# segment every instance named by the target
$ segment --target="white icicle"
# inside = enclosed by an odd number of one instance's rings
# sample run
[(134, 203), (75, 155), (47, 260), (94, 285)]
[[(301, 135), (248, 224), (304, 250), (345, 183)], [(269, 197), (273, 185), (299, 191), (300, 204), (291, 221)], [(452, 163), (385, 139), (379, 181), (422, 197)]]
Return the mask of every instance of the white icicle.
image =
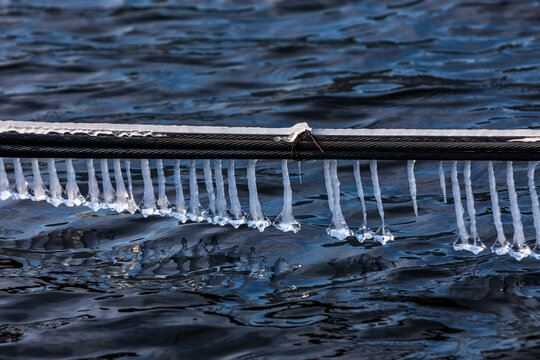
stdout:
[(375, 160), (370, 160), (370, 167), (373, 186), (374, 194), (377, 203), (377, 207), (380, 215), (382, 224), (380, 228), (375, 232), (374, 239), (384, 245), (389, 241), (393, 241), (394, 237), (385, 226), (384, 212), (379, 182), (378, 176), (377, 161)]
[(5, 170), (4, 162), (3, 158), (0, 158), (0, 200), (5, 200), (11, 197), (12, 195), (7, 174)]
[(50, 203), (56, 207), (63, 203), (62, 196), (63, 191), (58, 177), (54, 159), (50, 158), (48, 160), (49, 184), (49, 196), (46, 201)]
[(535, 259), (540, 259), (540, 207), (534, 178), (535, 174), (535, 169), (539, 162), (529, 161), (528, 164), (528, 183), (530, 194), (532, 206), (533, 220), (536, 232), (536, 240), (534, 248), (531, 254)]
[(114, 190), (110, 178), (108, 163), (108, 159), (101, 159), (101, 173), (102, 177), (103, 199), (102, 208), (114, 208), (114, 196), (115, 198)]
[(96, 178), (94, 164), (93, 159), (87, 159), (88, 185), (88, 195), (89, 201), (86, 201), (85, 205), (94, 211), (98, 211), (101, 207), (100, 202), (100, 193), (97, 180)]
[(211, 165), (209, 159), (205, 159), (203, 162), (203, 167), (205, 182), (206, 189), (208, 196), (209, 203), (208, 208), (206, 213), (207, 221), (215, 224), (216, 212), (215, 196), (213, 182)]
[(510, 249), (510, 245), (506, 239), (501, 218), (501, 214), (499, 202), (498, 193), (496, 187), (496, 181), (494, 173), (492, 161), (488, 161), (488, 174), (489, 180), (490, 194), (493, 212), (493, 218), (497, 233), (497, 238), (495, 242), (492, 246), (492, 251), (498, 255), (503, 255), (508, 253)]
[(190, 163), (189, 184), (190, 192), (189, 209), (188, 216), (191, 221), (197, 222), (201, 222), (205, 220), (204, 212), (202, 210), (199, 199), (199, 194), (197, 178), (196, 173), (196, 161), (192, 159)]
[(174, 211), (172, 212), (172, 216), (184, 223), (188, 220), (186, 213), (185, 203), (182, 183), (181, 176), (180, 160), (176, 160), (174, 167), (174, 178), (176, 194), (176, 199)]
[(513, 239), (513, 243), (509, 254), (517, 260), (519, 261), (532, 253), (526, 243), (518, 202), (517, 194), (515, 188), (513, 173), (513, 166), (511, 161), (507, 161), (507, 182), (509, 195), (511, 214), (512, 215), (514, 232)]
[(256, 183), (256, 175), (255, 168), (257, 160), (248, 160), (247, 173), (249, 195), (250, 211), (247, 220), (247, 224), (249, 227), (256, 228), (261, 232), (263, 232), (265, 228), (271, 225), (271, 223), (263, 214), (259, 200), (257, 188)]
[(214, 160), (214, 172), (216, 183), (216, 215), (213, 222), (222, 226), (229, 223), (230, 219), (227, 213), (227, 201), (226, 201), (224, 185), (222, 170), (222, 164), (221, 160)]
[(273, 226), (282, 231), (287, 232), (291, 231), (296, 233), (300, 230), (301, 226), (295, 219), (293, 215), (292, 208), (292, 192), (289, 175), (288, 167), (288, 163), (286, 159), (282, 159), (282, 176), (284, 191), (283, 202), (284, 202), (282, 211), (278, 217), (273, 221)]
[(413, 205), (413, 209), (416, 217), (418, 217), (418, 212), (416, 196), (417, 194), (417, 190), (415, 177), (414, 170), (414, 165), (416, 160), (408, 160), (407, 165), (408, 182), (409, 182), (410, 193)]
[(16, 199), (29, 199), (30, 197), (28, 190), (28, 184), (24, 176), (20, 160), (19, 158), (14, 158), (13, 160), (15, 176), (16, 180), (16, 185), (17, 193), (14, 193), (13, 196)]
[(144, 189), (143, 200), (143, 207), (140, 207), (141, 214), (145, 217), (159, 213), (156, 207), (156, 202), (153, 185), (148, 159), (141, 159), (141, 170), (143, 178)]
[(120, 159), (115, 159), (113, 162), (114, 171), (116, 186), (116, 195), (114, 203), (112, 209), (120, 213), (128, 209), (128, 194), (126, 190), (122, 172)]
[(125, 165), (126, 173), (128, 184), (128, 201), (127, 199), (128, 206), (127, 210), (132, 214), (134, 214), (138, 209), (138, 207), (134, 199), (133, 190), (132, 178), (131, 173), (131, 161), (129, 160), (125, 160)]
[(79, 206), (84, 203), (84, 197), (80, 193), (80, 191), (76, 181), (76, 174), (72, 163), (72, 159), (66, 159), (65, 162), (67, 176), (66, 193), (67, 199), (64, 200), (65, 205), (70, 207), (75, 206)]
[(41, 201), (46, 199), (46, 189), (43, 183), (39, 165), (38, 159), (34, 158), (33, 157), (32, 162), (33, 183), (32, 186), (33, 194), (30, 198), (34, 201)]
[(167, 216), (171, 214), (170, 204), (166, 195), (166, 178), (164, 174), (163, 163), (161, 159), (156, 160), (156, 164), (158, 176), (158, 197), (157, 204), (159, 208), (159, 214), (162, 216)]
[(302, 165), (301, 160), (299, 160), (297, 161), (298, 171), (299, 183), (302, 184)]
[(354, 236), (354, 233), (347, 225), (341, 210), (340, 201), (340, 185), (337, 173), (337, 160), (324, 160), (324, 169), (325, 185), (327, 190), (329, 206), (332, 213), (332, 217), (331, 224), (327, 230), (328, 235), (339, 240), (343, 240), (350, 236)]
[(356, 159), (353, 163), (353, 172), (357, 189), (358, 196), (361, 202), (363, 219), (362, 224), (358, 231), (357, 230), (356, 236), (359, 242), (362, 242), (373, 238), (373, 231), (367, 227), (367, 213), (362, 182), (361, 178), (360, 167), (360, 161)]
[(447, 203), (447, 198), (446, 185), (444, 169), (443, 162), (444, 161), (440, 161), (439, 164), (439, 179), (440, 185), (443, 195), (444, 203)]
[(470, 234), (472, 238), (473, 242), (472, 246), (478, 246), (482, 249), (480, 251), (485, 250), (485, 246), (480, 239), (477, 231), (476, 220), (476, 212), (474, 202), (474, 198), (472, 189), (471, 176), (471, 161), (464, 161), (464, 168), (463, 172), (465, 189), (466, 190), (467, 210), (469, 215), (470, 221)]
[(243, 213), (238, 196), (235, 175), (235, 164), (234, 160), (228, 160), (228, 182), (229, 198), (231, 207), (229, 211), (229, 215), (230, 219), (229, 222), (234, 228), (238, 228), (241, 225), (246, 223), (244, 211)]

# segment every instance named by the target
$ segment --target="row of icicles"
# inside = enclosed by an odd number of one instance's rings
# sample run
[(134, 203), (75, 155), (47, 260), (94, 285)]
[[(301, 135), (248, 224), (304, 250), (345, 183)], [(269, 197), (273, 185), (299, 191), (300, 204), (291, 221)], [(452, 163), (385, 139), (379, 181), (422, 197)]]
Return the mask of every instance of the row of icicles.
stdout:
[[(60, 184), (54, 159), (48, 159), (49, 189), (44, 186), (38, 159), (31, 159), (33, 179), (30, 192), (19, 157), (13, 159), (16, 191), (12, 191), (4, 165), (4, 160), (0, 157), (0, 199), (30, 199), (36, 201), (46, 201), (55, 206), (62, 204), (69, 206), (86, 206), (93, 210), (110, 209), (119, 212), (127, 211), (133, 214), (139, 210), (144, 217), (152, 215), (171, 216), (181, 221), (206, 222), (223, 226), (229, 224), (236, 228), (244, 224), (260, 231), (271, 225), (285, 232), (297, 232), (301, 229), (292, 212), (292, 193), (287, 160), (281, 160), (284, 192), (282, 213), (272, 221), (262, 211), (258, 196), (255, 169), (257, 160), (248, 160), (247, 171), (249, 198), (249, 213), (244, 212), (239, 200), (235, 175), (235, 160), (229, 160), (227, 169), (228, 201), (226, 197), (221, 160), (214, 160), (213, 169), (210, 160), (203, 160), (204, 181), (208, 198), (208, 207), (204, 210), (199, 202), (199, 189), (196, 172), (196, 161), (191, 159), (189, 170), (189, 202), (184, 198), (180, 160), (176, 160), (173, 167), (176, 196), (174, 207), (170, 203), (166, 194), (166, 181), (162, 160), (156, 160), (158, 180), (158, 197), (156, 198), (148, 159), (141, 159), (141, 170), (144, 186), (142, 202), (138, 203), (134, 199), (130, 160), (124, 160), (124, 170), (119, 159), (112, 160), (116, 189), (112, 186), (108, 160), (100, 160), (102, 178), (100, 191), (92, 158), (87, 160), (88, 194), (85, 198), (80, 192), (71, 158), (65, 160), (67, 182), (64, 190)], [(361, 242), (372, 239), (384, 245), (395, 238), (386, 227), (376, 160), (369, 161), (374, 194), (382, 224), (376, 232), (367, 227), (367, 215), (359, 160), (353, 161), (353, 172), (363, 214), (362, 224), (356, 233), (349, 228), (341, 211), (340, 198), (340, 183), (338, 177), (336, 160), (324, 160), (324, 174), (329, 206), (332, 216), (331, 224), (327, 231), (328, 235), (340, 240), (354, 236)], [(492, 161), (487, 163), (493, 216), (498, 237), (491, 249), (498, 255), (508, 254), (519, 260), (530, 255), (540, 260), (540, 209), (534, 179), (534, 173), (537, 162), (528, 162), (528, 181), (537, 240), (533, 251), (527, 246), (515, 189), (512, 162), (508, 161), (506, 171), (514, 233), (512, 242), (507, 241), (504, 233)], [(465, 160), (463, 170), (467, 210), (469, 215), (470, 235), (466, 228), (457, 169), (457, 161), (453, 161), (451, 172), (453, 198), (460, 201), (454, 201), (459, 236), (453, 246), (455, 250), (467, 250), (476, 254), (486, 248), (479, 237), (476, 225), (476, 215), (471, 180), (471, 162)], [(414, 168), (415, 160), (408, 160), (407, 172), (414, 213), (418, 216)], [(447, 199), (443, 162), (440, 161), (438, 170), (441, 187), (445, 204)], [(124, 173), (127, 179), (127, 189), (124, 179)]]

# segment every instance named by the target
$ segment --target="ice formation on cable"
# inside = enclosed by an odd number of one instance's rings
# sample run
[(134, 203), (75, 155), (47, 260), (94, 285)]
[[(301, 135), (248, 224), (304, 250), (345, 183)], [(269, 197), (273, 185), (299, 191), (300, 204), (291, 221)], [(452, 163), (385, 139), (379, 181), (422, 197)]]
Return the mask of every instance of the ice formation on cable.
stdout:
[(144, 189), (143, 190), (143, 203), (140, 208), (141, 214), (145, 217), (152, 215), (159, 215), (159, 212), (156, 206), (156, 202), (153, 184), (152, 178), (149, 165), (149, 161), (146, 159), (141, 159), (141, 169), (143, 180)]
[(490, 160), (488, 163), (488, 173), (490, 193), (491, 200), (493, 212), (494, 223), (496, 228), (497, 234), (497, 238), (492, 247), (492, 251), (498, 255), (503, 255), (508, 253), (510, 249), (510, 245), (505, 236), (501, 218), (501, 213), (499, 203), (498, 193), (496, 187), (496, 181), (493, 168), (493, 164)]
[(156, 165), (158, 176), (158, 197), (157, 201), (158, 211), (161, 216), (166, 216), (170, 215), (171, 211), (170, 204), (168, 199), (166, 195), (166, 178), (164, 174), (163, 161), (160, 159), (156, 160)]
[(128, 209), (128, 194), (126, 190), (122, 172), (121, 164), (120, 159), (115, 159), (113, 163), (114, 171), (114, 175), (116, 186), (116, 193), (115, 200), (111, 208), (120, 213)]
[(43, 183), (43, 180), (41, 175), (41, 171), (39, 165), (38, 159), (34, 158), (32, 160), (32, 169), (33, 177), (32, 186), (33, 194), (30, 198), (34, 201), (41, 201), (46, 199), (46, 189)]
[(224, 183), (222, 169), (222, 164), (221, 160), (214, 160), (214, 172), (216, 184), (216, 214), (214, 217), (213, 222), (218, 225), (222, 226), (229, 223), (230, 219), (227, 213), (227, 200), (226, 202)]
[(185, 202), (181, 174), (181, 167), (180, 160), (176, 160), (174, 166), (174, 178), (176, 194), (176, 199), (174, 208), (171, 215), (179, 220), (184, 223), (188, 220), (186, 207), (185, 206)]
[(447, 200), (446, 183), (444, 170), (443, 161), (440, 161), (439, 164), (438, 170), (440, 186), (443, 194), (444, 203), (447, 203)]
[(485, 249), (485, 245), (481, 241), (478, 234), (477, 230), (476, 221), (476, 212), (474, 202), (474, 198), (472, 189), (471, 176), (471, 161), (465, 161), (463, 170), (465, 189), (466, 191), (467, 209), (469, 215), (470, 223), (470, 234), (474, 243), (471, 245), (477, 247), (477, 251), (479, 252)]
[(235, 174), (235, 160), (228, 160), (228, 185), (230, 205), (229, 214), (229, 222), (234, 228), (238, 228), (241, 225), (246, 223), (245, 215), (242, 210), (238, 196)]
[(87, 159), (88, 185), (88, 196), (85, 205), (94, 211), (98, 211), (101, 207), (100, 200), (100, 193), (97, 180), (96, 178), (94, 164), (93, 159)]
[(295, 233), (300, 230), (301, 226), (295, 219), (293, 215), (292, 208), (292, 192), (288, 168), (288, 160), (283, 159), (281, 163), (282, 171), (282, 176), (284, 192), (283, 199), (283, 208), (281, 212), (278, 217), (274, 220), (273, 225), (278, 229), (284, 232), (288, 232), (291, 231)]
[(540, 209), (536, 187), (534, 177), (535, 173), (535, 169), (539, 162), (529, 161), (528, 164), (528, 183), (532, 206), (533, 221), (536, 233), (536, 240), (535, 245), (531, 254), (535, 259), (540, 259)]
[(205, 220), (205, 216), (199, 201), (199, 194), (197, 178), (196, 171), (196, 160), (190, 160), (189, 181), (190, 195), (189, 206), (189, 210), (187, 214), (188, 218), (192, 221), (197, 222), (201, 222)]
[(5, 200), (11, 197), (12, 195), (10, 188), (9, 182), (5, 168), (4, 162), (3, 158), (0, 158), (0, 200)]
[(78, 187), (76, 179), (76, 174), (72, 163), (72, 159), (66, 159), (65, 161), (67, 177), (66, 192), (67, 199), (64, 200), (64, 204), (70, 207), (75, 206), (80, 206), (85, 202), (84, 197), (80, 193), (79, 187)]
[(513, 241), (509, 254), (517, 260), (519, 261), (531, 254), (531, 250), (526, 244), (518, 201), (517, 194), (515, 188), (513, 173), (513, 165), (511, 161), (507, 161), (507, 182), (509, 195), (511, 215), (512, 215), (513, 225), (514, 230)]
[(377, 164), (377, 160), (370, 160), (370, 167), (374, 193), (375, 199), (376, 197), (377, 206), (382, 223), (380, 228), (376, 231), (374, 235), (374, 239), (384, 245), (388, 242), (394, 240), (394, 237), (386, 227), (385, 225), (384, 212), (379, 182)]
[(108, 161), (107, 159), (102, 159), (101, 162), (102, 187), (103, 189), (103, 199), (102, 208), (113, 208), (114, 198), (114, 189), (112, 185), (109, 172)]
[(265, 228), (271, 225), (270, 220), (264, 216), (260, 205), (256, 183), (256, 173), (255, 168), (257, 160), (248, 160), (247, 174), (249, 197), (250, 211), (247, 217), (247, 223), (248, 227), (256, 228), (262, 233), (265, 229)]
[(208, 207), (206, 211), (206, 218), (207, 222), (216, 224), (216, 201), (213, 183), (212, 172), (211, 164), (209, 159), (205, 159), (207, 160), (203, 160), (203, 169), (205, 181), (205, 185), (208, 196), (208, 200), (209, 202)]
[(353, 173), (355, 180), (358, 196), (361, 202), (363, 220), (362, 218), (362, 224), (356, 234), (356, 237), (359, 242), (372, 239), (374, 234), (372, 230), (368, 228), (367, 223), (367, 213), (362, 182), (361, 178), (360, 165), (360, 161), (356, 159), (353, 163)]
[(411, 198), (412, 199), (413, 209), (416, 217), (418, 217), (418, 212), (416, 196), (417, 194), (416, 181), (414, 172), (414, 168), (415, 160), (408, 160), (407, 165), (407, 170), (409, 186)]
[(51, 157), (48, 161), (49, 183), (49, 195), (46, 201), (56, 207), (63, 203), (62, 195), (63, 191), (58, 177), (54, 158), (53, 160)]
[(128, 196), (127, 203), (128, 205), (127, 210), (132, 214), (134, 214), (138, 209), (138, 207), (134, 199), (133, 190), (132, 178), (131, 173), (131, 161), (127, 160), (125, 160), (126, 178), (127, 176), (128, 186)]
[(337, 173), (337, 160), (324, 160), (324, 173), (326, 189), (327, 190), (329, 207), (332, 213), (332, 217), (331, 224), (327, 230), (328, 235), (339, 240), (343, 240), (348, 237), (354, 235), (354, 233), (347, 225), (341, 209), (340, 200), (340, 184)]
[(30, 195), (28, 191), (28, 184), (23, 173), (21, 163), (19, 158), (14, 158), (13, 161), (14, 169), (16, 180), (16, 186), (17, 192), (12, 195), (15, 199), (29, 199)]

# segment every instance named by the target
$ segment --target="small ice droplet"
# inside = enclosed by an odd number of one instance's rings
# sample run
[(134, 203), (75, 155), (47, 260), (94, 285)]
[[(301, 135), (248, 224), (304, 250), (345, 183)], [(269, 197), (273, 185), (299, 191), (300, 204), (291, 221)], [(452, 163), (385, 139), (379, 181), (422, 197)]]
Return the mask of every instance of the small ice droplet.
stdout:
[(249, 195), (250, 212), (247, 218), (247, 225), (250, 227), (255, 228), (262, 232), (266, 229), (265, 228), (271, 225), (271, 222), (263, 214), (259, 200), (257, 188), (256, 183), (256, 176), (255, 167), (257, 160), (248, 160), (247, 174)]
[(301, 226), (295, 219), (293, 215), (292, 208), (292, 191), (291, 187), (287, 160), (283, 158), (282, 163), (282, 174), (284, 191), (283, 202), (284, 202), (282, 211), (278, 217), (274, 221), (273, 225), (278, 229), (284, 232), (292, 231), (292, 232), (296, 233), (300, 230)]
[(488, 163), (488, 174), (490, 190), (490, 194), (493, 211), (494, 224), (496, 228), (497, 234), (497, 238), (491, 249), (495, 253), (498, 255), (503, 255), (508, 253), (510, 249), (510, 245), (505, 236), (501, 218), (501, 213), (499, 203), (498, 193), (496, 187), (496, 181), (493, 168), (493, 164), (490, 160)]
[(514, 232), (513, 241), (509, 254), (517, 260), (519, 261), (531, 254), (530, 248), (526, 245), (522, 222), (521, 221), (521, 216), (519, 208), (517, 194), (515, 188), (513, 173), (513, 166), (511, 161), (507, 161), (507, 182), (510, 202), (511, 216), (512, 214)]

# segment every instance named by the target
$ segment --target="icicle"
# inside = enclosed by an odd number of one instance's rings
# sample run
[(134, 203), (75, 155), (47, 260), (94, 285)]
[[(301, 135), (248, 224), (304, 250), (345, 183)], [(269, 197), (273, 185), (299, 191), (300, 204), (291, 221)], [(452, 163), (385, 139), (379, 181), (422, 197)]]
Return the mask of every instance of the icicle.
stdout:
[(533, 220), (536, 232), (536, 240), (534, 248), (531, 254), (535, 259), (540, 259), (540, 207), (536, 190), (535, 180), (534, 179), (535, 169), (539, 162), (528, 161), (528, 183), (532, 205)]
[(328, 235), (339, 240), (343, 240), (348, 237), (354, 235), (354, 233), (347, 225), (341, 210), (340, 201), (340, 184), (337, 173), (337, 160), (324, 160), (324, 169), (325, 185), (327, 190), (329, 206), (332, 213), (332, 217), (331, 224), (327, 230)]
[(485, 247), (485, 246), (480, 239), (477, 232), (476, 219), (476, 212), (474, 202), (474, 198), (472, 189), (471, 178), (471, 161), (465, 161), (463, 173), (464, 177), (464, 183), (466, 192), (467, 206), (467, 210), (469, 215), (470, 221), (470, 234), (473, 240), (472, 246), (476, 246), (479, 247), (478, 252), (482, 251)]
[(11, 197), (12, 193), (10, 189), (9, 182), (6, 171), (5, 170), (4, 162), (3, 158), (0, 158), (0, 200), (5, 200)]
[(447, 203), (447, 198), (446, 185), (445, 176), (444, 172), (443, 161), (440, 161), (439, 164), (439, 179), (440, 185), (443, 195), (444, 203)]
[(80, 191), (76, 181), (76, 174), (72, 163), (72, 159), (66, 159), (65, 161), (67, 176), (66, 193), (67, 197), (64, 201), (65, 205), (70, 207), (75, 206), (79, 206), (84, 203), (84, 197), (80, 193)]
[(497, 239), (492, 246), (492, 251), (498, 255), (503, 255), (509, 252), (510, 248), (510, 245), (506, 239), (503, 228), (499, 203), (498, 193), (496, 187), (496, 181), (493, 168), (493, 164), (490, 160), (488, 163), (488, 174), (489, 180), (490, 194), (493, 212), (494, 223), (496, 228), (497, 234)]
[(48, 161), (49, 183), (49, 196), (46, 201), (50, 203), (56, 207), (63, 203), (62, 196), (63, 191), (59, 181), (56, 168), (54, 159), (50, 158)]
[(222, 164), (221, 160), (214, 160), (214, 172), (216, 183), (216, 191), (217, 195), (216, 202), (216, 215), (213, 222), (222, 226), (230, 222), (230, 219), (227, 213), (227, 201), (226, 201), (224, 185), (222, 170)]
[(414, 171), (414, 165), (416, 160), (408, 160), (407, 165), (408, 182), (409, 182), (410, 193), (413, 205), (414, 212), (416, 217), (418, 217), (418, 212), (416, 196), (417, 192), (415, 176)]
[(159, 207), (159, 215), (164, 216), (171, 214), (170, 204), (166, 195), (166, 178), (164, 174), (163, 163), (161, 159), (156, 160), (156, 164), (158, 175), (158, 197), (157, 204)]
[(204, 212), (202, 210), (199, 199), (199, 193), (197, 180), (196, 173), (196, 161), (191, 159), (190, 166), (190, 176), (189, 180), (190, 194), (189, 209), (188, 216), (190, 220), (196, 222), (200, 222), (205, 220)]
[(453, 247), (455, 251), (464, 250), (470, 251), (477, 254), (485, 248), (469, 243), (470, 237), (466, 229), (464, 218), (464, 211), (461, 200), (461, 192), (458, 178), (457, 169), (457, 161), (454, 161), (452, 165), (452, 170), (451, 174), (452, 182), (452, 189), (456, 213), (456, 217), (459, 233), (458, 239), (453, 243)]
[(112, 207), (114, 210), (120, 213), (128, 209), (128, 195), (126, 190), (121, 167), (121, 163), (119, 159), (115, 159), (113, 163), (114, 169), (114, 173), (116, 185), (116, 197)]
[(114, 190), (110, 178), (108, 164), (108, 159), (102, 159), (101, 162), (102, 188), (103, 186), (103, 199), (102, 208), (114, 208)]
[(127, 210), (132, 214), (134, 214), (138, 209), (138, 207), (134, 199), (133, 190), (132, 178), (131, 173), (131, 161), (129, 160), (125, 160), (125, 165), (126, 173), (128, 184), (128, 198), (127, 203), (128, 205)]
[(100, 193), (96, 177), (93, 159), (87, 159), (88, 185), (88, 193), (89, 201), (86, 201), (85, 205), (94, 211), (98, 211), (101, 207), (99, 200)]
[(302, 171), (301, 160), (298, 160), (297, 163), (298, 169), (299, 183), (302, 184)]
[(288, 162), (285, 158), (282, 161), (282, 175), (284, 191), (283, 201), (284, 201), (282, 212), (280, 214), (273, 222), (273, 226), (282, 231), (287, 232), (291, 231), (296, 233), (300, 230), (301, 226), (295, 219), (292, 212), (292, 192), (289, 175), (288, 166)]
[(517, 260), (519, 261), (525, 257), (529, 256), (531, 252), (530, 248), (526, 245), (521, 216), (519, 208), (517, 195), (514, 182), (512, 161), (507, 161), (507, 181), (510, 203), (511, 213), (513, 221), (514, 233), (512, 246), (509, 254)]
[(235, 164), (234, 160), (228, 160), (228, 184), (229, 196), (231, 207), (229, 211), (229, 215), (230, 219), (229, 222), (234, 228), (238, 228), (238, 227), (246, 222), (245, 215), (242, 211), (238, 196), (235, 175)]
[(374, 236), (374, 239), (384, 245), (389, 241), (394, 241), (394, 236), (386, 229), (384, 216), (384, 212), (378, 176), (377, 161), (375, 160), (370, 160), (370, 167), (374, 193), (375, 199), (376, 197), (377, 206), (381, 219), (382, 223), (381, 227), (377, 230)]
[(265, 228), (271, 225), (271, 223), (263, 214), (259, 200), (258, 195), (256, 184), (256, 176), (255, 167), (257, 160), (248, 160), (247, 173), (249, 195), (250, 211), (249, 216), (248, 214), (247, 224), (249, 227), (256, 228), (261, 232), (263, 232)]
[(360, 167), (360, 161), (356, 159), (353, 163), (353, 172), (357, 189), (358, 195), (361, 202), (363, 218), (362, 224), (357, 233), (356, 234), (358, 241), (362, 242), (373, 238), (373, 231), (367, 227), (367, 213), (362, 182), (361, 178)]
[(176, 194), (176, 201), (174, 210), (171, 215), (178, 219), (184, 224), (188, 219), (186, 213), (185, 203), (182, 184), (181, 175), (180, 160), (176, 160), (174, 167), (174, 178)]
[(206, 213), (207, 221), (215, 224), (216, 211), (215, 198), (214, 188), (213, 184), (211, 164), (209, 159), (205, 159), (207, 160), (203, 160), (203, 169), (204, 173), (206, 190), (208, 195), (209, 203), (208, 208)]
[(14, 158), (13, 161), (16, 180), (16, 185), (17, 193), (14, 193), (13, 196), (16, 199), (29, 199), (30, 197), (28, 190), (28, 184), (24, 176), (20, 160), (19, 158)]
[(34, 158), (32, 161), (33, 184), (32, 186), (33, 190), (33, 196), (30, 197), (34, 201), (41, 201), (46, 199), (46, 189), (43, 183), (42, 177), (40, 171), (38, 159)]
[(143, 178), (144, 187), (143, 202), (143, 208), (140, 208), (141, 214), (145, 217), (159, 213), (156, 207), (156, 202), (153, 185), (148, 159), (141, 159), (141, 170)]

